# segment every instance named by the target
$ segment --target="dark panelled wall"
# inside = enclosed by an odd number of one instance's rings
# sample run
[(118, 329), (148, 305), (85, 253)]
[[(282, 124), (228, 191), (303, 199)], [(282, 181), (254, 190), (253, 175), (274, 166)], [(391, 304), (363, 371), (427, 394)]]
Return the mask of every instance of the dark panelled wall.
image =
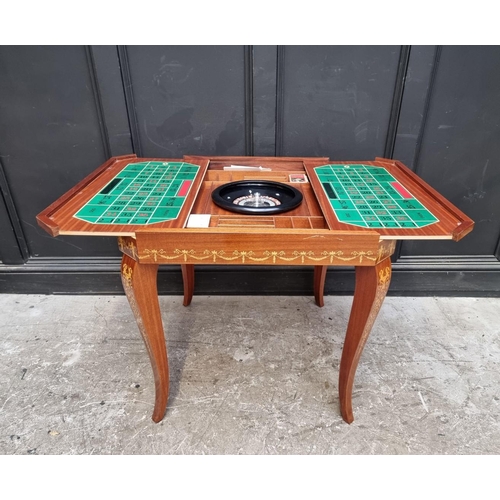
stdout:
[[(248, 46), (0, 46), (0, 293), (122, 293), (119, 271), (120, 256), (114, 238), (51, 237), (37, 226), (34, 216), (111, 156), (135, 152), (138, 156), (181, 157), (185, 154), (206, 155), (326, 156), (336, 160), (368, 160), (380, 155), (400, 159), (476, 221), (475, 230), (459, 243), (438, 241), (398, 243), (390, 294), (500, 296), (500, 46)], [(311, 294), (313, 270), (306, 268), (250, 268), (198, 267), (196, 293), (217, 294)], [(330, 269), (325, 293), (353, 293), (354, 283), (352, 268)], [(180, 270), (174, 266), (164, 266), (159, 275), (160, 293), (181, 293)]]

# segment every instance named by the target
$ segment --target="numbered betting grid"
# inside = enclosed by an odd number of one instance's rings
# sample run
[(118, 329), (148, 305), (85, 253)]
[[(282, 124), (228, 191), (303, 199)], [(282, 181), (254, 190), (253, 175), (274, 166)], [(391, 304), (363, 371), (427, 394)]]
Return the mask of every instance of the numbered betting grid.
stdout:
[(316, 173), (334, 211), (339, 222), (367, 228), (412, 228), (423, 227), (438, 222), (437, 218), (418, 201), (415, 197), (384, 168), (364, 165), (338, 165), (333, 164), (314, 168)]
[(103, 189), (83, 206), (73, 217), (96, 224), (137, 224), (141, 225), (158, 223), (176, 219), (179, 214), (192, 183), (199, 170), (199, 166), (181, 162), (141, 162), (129, 164), (110, 181)]

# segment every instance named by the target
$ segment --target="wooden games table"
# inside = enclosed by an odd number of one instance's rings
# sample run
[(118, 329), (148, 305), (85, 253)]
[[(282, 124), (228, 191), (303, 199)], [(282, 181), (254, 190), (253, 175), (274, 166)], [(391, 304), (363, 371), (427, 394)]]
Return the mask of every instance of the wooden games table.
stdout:
[[(162, 421), (166, 410), (169, 390), (169, 377), (167, 351), (157, 292), (157, 272), (159, 264), (177, 264), (181, 266), (184, 285), (184, 306), (190, 305), (194, 290), (194, 265), (225, 265), (314, 266), (314, 295), (317, 306), (323, 306), (323, 290), (328, 266), (354, 266), (356, 275), (354, 298), (342, 353), (339, 375), (339, 393), (342, 418), (349, 423), (353, 422), (352, 391), (356, 369), (364, 346), (388, 290), (391, 278), (391, 256), (399, 239), (460, 239), (472, 230), (474, 222), (400, 162), (379, 158), (372, 161), (334, 162), (326, 158), (268, 157), (214, 157), (186, 156), (182, 159), (136, 158), (135, 154), (112, 158), (37, 216), (38, 224), (52, 235), (73, 235), (116, 236), (122, 253), (121, 274), (123, 286), (149, 354), (154, 375), (156, 394), (153, 421)], [(271, 181), (293, 186), (303, 195), (302, 203), (291, 211), (259, 215), (235, 213), (215, 204), (211, 193), (223, 184), (243, 180)]]

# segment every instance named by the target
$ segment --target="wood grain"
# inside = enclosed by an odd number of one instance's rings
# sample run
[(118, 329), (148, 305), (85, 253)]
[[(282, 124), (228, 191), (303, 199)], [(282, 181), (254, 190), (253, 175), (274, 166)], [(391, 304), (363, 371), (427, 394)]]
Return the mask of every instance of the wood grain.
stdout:
[(153, 422), (160, 422), (165, 414), (169, 392), (169, 374), (167, 352), (157, 290), (157, 265), (142, 265), (127, 255), (123, 255), (122, 259), (121, 270), (122, 283), (131, 308), (136, 319), (138, 327), (146, 346), (154, 375), (155, 387), (155, 405), (152, 417)]
[(238, 227), (171, 230), (167, 233), (156, 233), (145, 229), (136, 233), (136, 239), (138, 258), (141, 263), (225, 265), (348, 265), (373, 266), (377, 262), (381, 244), (378, 234), (370, 231), (348, 232), (335, 232), (328, 230), (258, 228), (246, 227), (244, 232)]
[(328, 266), (315, 266), (314, 269), (314, 284), (313, 284), (315, 300), (316, 304), (320, 307), (324, 307), (324, 288)]
[(352, 407), (352, 392), (355, 374), (362, 352), (389, 287), (391, 275), (391, 262), (389, 257), (374, 266), (370, 267), (356, 267), (356, 282), (353, 303), (342, 353), (339, 375), (339, 392), (342, 418), (348, 423), (352, 423), (354, 419)]
[(181, 264), (181, 268), (183, 281), (183, 289), (184, 293), (183, 306), (189, 306), (192, 300), (194, 292), (194, 286), (195, 278), (194, 269), (194, 265), (190, 264)]

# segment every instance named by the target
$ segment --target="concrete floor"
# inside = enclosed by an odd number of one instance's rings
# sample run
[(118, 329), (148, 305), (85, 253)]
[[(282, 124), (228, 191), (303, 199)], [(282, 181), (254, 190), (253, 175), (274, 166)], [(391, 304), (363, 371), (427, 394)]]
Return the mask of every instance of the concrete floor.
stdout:
[(340, 418), (337, 387), (339, 360), (352, 297), (326, 296), (324, 309), (316, 307), (311, 297), (235, 297), (195, 296), (191, 307), (183, 308), (181, 297), (160, 297), (170, 359), (171, 389), (168, 413), (159, 425), (151, 421), (154, 397), (153, 378), (147, 354), (125, 296), (49, 296), (0, 294), (0, 455), (104, 454), (194, 454), (275, 454), (347, 454), (366, 455), (399, 454), (500, 454), (500, 298), (387, 298), (367, 344), (358, 369), (353, 397), (355, 420), (350, 426)]

